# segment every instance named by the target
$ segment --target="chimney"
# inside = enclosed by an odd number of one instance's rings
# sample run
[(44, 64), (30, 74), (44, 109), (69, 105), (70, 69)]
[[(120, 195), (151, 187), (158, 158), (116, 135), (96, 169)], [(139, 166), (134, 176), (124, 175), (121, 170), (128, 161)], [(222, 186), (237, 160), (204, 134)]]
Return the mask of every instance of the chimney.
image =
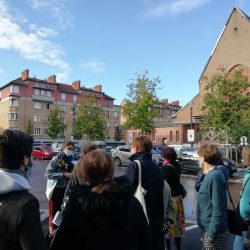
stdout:
[(175, 101), (174, 102), (173, 100), (172, 105), (177, 106), (179, 106), (179, 101), (177, 100)]
[(81, 86), (80, 83), (81, 83), (80, 80), (76, 80), (78, 81), (74, 81), (72, 84), (72, 85), (75, 89), (79, 90)]
[(97, 92), (102, 92), (102, 85), (97, 85), (92, 89)]
[(21, 73), (21, 77), (23, 80), (27, 80), (29, 77), (29, 70), (27, 69), (25, 70)]
[(168, 104), (168, 99), (162, 99), (162, 103), (166, 105)]
[(56, 82), (56, 75), (52, 75), (48, 77), (47, 81), (48, 83), (52, 83), (55, 84)]

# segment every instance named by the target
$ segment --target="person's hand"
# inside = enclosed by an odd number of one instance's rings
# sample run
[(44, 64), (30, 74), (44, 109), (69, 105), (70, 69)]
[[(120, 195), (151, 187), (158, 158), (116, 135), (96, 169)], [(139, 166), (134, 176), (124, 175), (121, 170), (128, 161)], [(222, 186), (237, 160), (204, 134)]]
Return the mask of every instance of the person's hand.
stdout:
[(64, 172), (64, 177), (69, 178), (71, 177), (71, 173), (66, 172), (65, 174)]

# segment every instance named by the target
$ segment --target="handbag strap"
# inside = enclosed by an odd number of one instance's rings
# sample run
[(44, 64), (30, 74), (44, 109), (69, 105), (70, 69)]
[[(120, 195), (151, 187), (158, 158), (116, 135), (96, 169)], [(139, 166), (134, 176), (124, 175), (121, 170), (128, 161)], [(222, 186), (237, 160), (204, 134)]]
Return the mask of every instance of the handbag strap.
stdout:
[(142, 179), (141, 168), (141, 164), (139, 160), (135, 160), (136, 164), (137, 162), (138, 168), (138, 185), (142, 186), (140, 185), (142, 185), (141, 177)]
[(226, 187), (228, 195), (230, 202), (232, 205), (234, 212), (236, 210), (235, 207), (235, 206), (232, 199), (229, 189), (227, 182), (226, 183)]

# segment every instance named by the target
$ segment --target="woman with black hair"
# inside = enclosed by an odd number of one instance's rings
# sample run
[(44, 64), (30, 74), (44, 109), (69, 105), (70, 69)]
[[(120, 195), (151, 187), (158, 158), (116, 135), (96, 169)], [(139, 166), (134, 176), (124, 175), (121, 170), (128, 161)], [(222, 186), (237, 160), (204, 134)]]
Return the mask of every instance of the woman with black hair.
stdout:
[(181, 250), (181, 237), (185, 231), (185, 217), (183, 203), (182, 199), (185, 194), (183, 193), (184, 189), (180, 182), (181, 172), (181, 165), (176, 161), (177, 155), (174, 149), (170, 147), (166, 147), (162, 150), (161, 154), (164, 159), (163, 164), (161, 168), (164, 180), (170, 185), (172, 197), (173, 205), (173, 222), (171, 225), (170, 230), (166, 235), (165, 233), (165, 238), (167, 250), (171, 250), (171, 244), (170, 240), (173, 239), (177, 250)]
[(53, 219), (57, 211), (60, 211), (65, 191), (68, 184), (71, 173), (74, 167), (73, 158), (74, 143), (70, 141), (66, 141), (63, 145), (60, 153), (51, 160), (47, 167), (45, 174), (47, 181), (47, 185), (46, 194), (49, 201), (49, 234), (50, 232), (49, 238), (51, 238), (53, 234), (56, 227), (52, 222)]

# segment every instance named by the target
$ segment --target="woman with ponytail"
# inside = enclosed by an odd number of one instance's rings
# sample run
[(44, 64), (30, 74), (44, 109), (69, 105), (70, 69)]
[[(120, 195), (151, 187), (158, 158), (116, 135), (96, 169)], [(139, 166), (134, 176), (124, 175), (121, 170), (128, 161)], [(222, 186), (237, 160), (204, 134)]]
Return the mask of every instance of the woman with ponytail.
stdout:
[(148, 250), (148, 225), (140, 203), (134, 198), (128, 181), (125, 176), (113, 178), (114, 172), (114, 164), (112, 158), (103, 150), (96, 149), (86, 154), (78, 163), (76, 167), (77, 178), (81, 178), (81, 185), (75, 185), (69, 191), (69, 197), (63, 213), (63, 218), (52, 242), (51, 250), (64, 249), (72, 249), (76, 250), (80, 249), (91, 250), (107, 249), (112, 250)]

